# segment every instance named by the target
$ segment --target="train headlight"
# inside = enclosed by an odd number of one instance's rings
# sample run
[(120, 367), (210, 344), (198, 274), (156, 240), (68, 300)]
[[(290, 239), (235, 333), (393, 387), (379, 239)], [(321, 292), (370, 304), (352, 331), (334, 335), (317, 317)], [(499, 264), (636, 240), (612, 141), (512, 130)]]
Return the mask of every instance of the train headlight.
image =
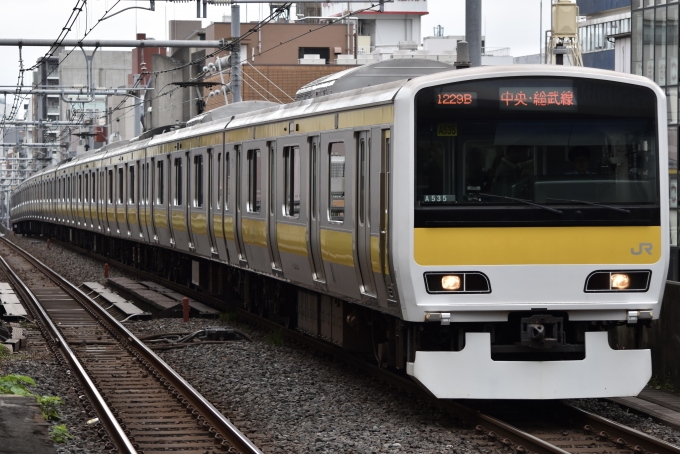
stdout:
[(461, 285), (461, 281), (460, 276), (454, 275), (444, 275), (441, 280), (441, 285), (444, 290), (454, 291), (460, 289)]
[(617, 273), (611, 275), (611, 287), (614, 289), (625, 289), (629, 288), (630, 284), (630, 279), (628, 275), (629, 274)]
[(651, 270), (617, 270), (615, 271), (603, 270), (591, 273), (586, 279), (584, 291), (587, 293), (596, 292), (600, 293), (605, 292), (644, 292), (648, 291), (651, 278)]
[(426, 291), (431, 294), (450, 293), (491, 293), (491, 288), (489, 280), (487, 276), (480, 272), (470, 271), (458, 272), (428, 272), (424, 273)]

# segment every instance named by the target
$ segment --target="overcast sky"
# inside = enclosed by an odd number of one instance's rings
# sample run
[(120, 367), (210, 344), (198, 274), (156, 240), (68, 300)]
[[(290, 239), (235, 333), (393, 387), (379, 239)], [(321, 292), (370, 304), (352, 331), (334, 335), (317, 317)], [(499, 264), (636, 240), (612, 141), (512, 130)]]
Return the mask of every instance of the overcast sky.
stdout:
[[(488, 47), (509, 47), (513, 56), (536, 54), (539, 48), (539, 11), (541, 0), (483, 0), (483, 27)], [(35, 38), (56, 39), (76, 4), (77, 0), (27, 0), (17, 1), (1, 0), (0, 12), (3, 17), (3, 25), (0, 29), (0, 38)], [(134, 39), (136, 33), (146, 33), (148, 38), (167, 39), (167, 21), (172, 20), (196, 20), (196, 3), (172, 3), (156, 0), (156, 12), (135, 9), (126, 11), (98, 24), (90, 34), (87, 39)], [(465, 0), (429, 0), (429, 14), (422, 18), (422, 37), (433, 35), (433, 26), (443, 25), (446, 35), (463, 35), (465, 30)], [(134, 6), (148, 8), (149, 0), (88, 0), (87, 7), (67, 37), (71, 39), (81, 38), (104, 14), (107, 9), (114, 7), (113, 12)], [(16, 85), (19, 71), (19, 50), (15, 47), (0, 47), (0, 57), (4, 64), (0, 66), (0, 85)], [(254, 21), (266, 16), (269, 10), (268, 3), (241, 6), (241, 20)], [(27, 47), (22, 52), (25, 67), (31, 66), (46, 52), (47, 48)], [(230, 11), (229, 7), (208, 6), (208, 19), (203, 19), (204, 25), (221, 20), (222, 16)], [(550, 0), (543, 0), (543, 29), (549, 28), (550, 20)], [(27, 83), (31, 83), (31, 76), (26, 73)], [(11, 95), (6, 100), (11, 105)]]

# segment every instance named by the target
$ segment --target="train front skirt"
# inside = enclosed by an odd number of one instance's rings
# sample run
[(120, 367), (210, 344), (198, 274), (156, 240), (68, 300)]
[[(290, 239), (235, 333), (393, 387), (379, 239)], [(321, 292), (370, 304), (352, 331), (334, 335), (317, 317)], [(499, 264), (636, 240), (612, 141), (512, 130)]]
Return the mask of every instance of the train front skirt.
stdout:
[(418, 351), (414, 362), (407, 363), (407, 372), (438, 398), (443, 399), (548, 399), (593, 398), (636, 396), (648, 382), (652, 374), (650, 350), (613, 350), (609, 345), (607, 332), (586, 332), (585, 337), (586, 359), (573, 361), (495, 361), (491, 360), (490, 333), (466, 333), (466, 341), (464, 349), (458, 352)]

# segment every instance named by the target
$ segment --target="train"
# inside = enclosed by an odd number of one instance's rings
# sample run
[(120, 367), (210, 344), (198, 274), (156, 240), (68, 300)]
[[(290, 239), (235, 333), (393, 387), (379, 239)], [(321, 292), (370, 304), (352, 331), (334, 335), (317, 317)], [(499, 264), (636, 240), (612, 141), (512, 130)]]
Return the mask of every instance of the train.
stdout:
[(12, 191), (10, 203), (11, 226), (17, 233), (53, 236), (190, 287), (241, 304), (253, 312), (367, 358), (414, 380), (439, 399), (564, 399), (637, 395), (651, 377), (650, 350), (621, 347), (611, 340), (621, 327), (640, 330), (659, 317), (669, 261), (669, 229), (667, 117), (665, 93), (648, 78), (602, 70), (548, 65), (517, 65), (449, 70), (335, 93), (330, 89), (314, 97), (282, 105), (242, 104), (236, 114), (208, 115), (180, 127), (146, 133), (130, 141), (113, 143), (35, 173)]

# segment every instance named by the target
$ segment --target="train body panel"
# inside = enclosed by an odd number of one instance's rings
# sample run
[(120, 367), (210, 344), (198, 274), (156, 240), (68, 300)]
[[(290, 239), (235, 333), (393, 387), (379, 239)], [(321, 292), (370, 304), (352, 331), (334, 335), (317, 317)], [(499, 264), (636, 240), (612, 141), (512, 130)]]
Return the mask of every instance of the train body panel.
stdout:
[[(46, 170), (22, 184), (12, 198), (12, 222), (39, 220), (180, 253), (197, 263), (227, 265), (248, 278), (236, 284), (246, 302), (253, 300), (249, 280), (262, 275), (277, 283), (295, 286), (297, 319), (301, 330), (350, 348), (361, 348), (367, 341), (379, 364), (403, 369), (440, 398), (572, 398), (637, 394), (652, 372), (648, 350), (613, 351), (607, 343), (607, 331), (619, 325), (658, 317), (668, 265), (668, 201), (662, 194), (668, 185), (665, 98), (660, 88), (643, 78), (595, 70), (525, 66), (446, 72), (262, 110), (160, 134), (148, 140), (132, 142)], [(640, 108), (631, 114), (622, 94), (629, 94)], [(33, 204), (35, 184), (42, 193), (39, 205)], [(631, 377), (626, 382), (610, 385), (621, 376)]]

